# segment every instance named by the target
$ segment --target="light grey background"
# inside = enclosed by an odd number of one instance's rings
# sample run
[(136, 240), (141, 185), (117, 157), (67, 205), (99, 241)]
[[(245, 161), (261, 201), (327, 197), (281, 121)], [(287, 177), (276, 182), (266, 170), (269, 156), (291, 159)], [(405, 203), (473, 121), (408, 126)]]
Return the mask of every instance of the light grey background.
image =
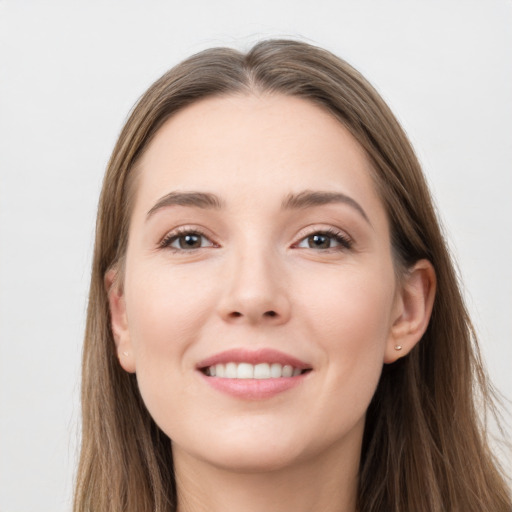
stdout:
[(512, 399), (512, 29), (512, 2), (508, 0), (402, 0), (299, 0), (132, 1), (56, 1), (0, 0), (0, 512), (65, 511), (71, 508), (72, 481), (76, 460), (79, 417), (79, 367), (97, 198), (106, 162), (125, 117), (139, 95), (161, 74), (184, 57), (212, 45), (231, 45), (243, 50), (262, 37), (281, 36), (299, 37), (328, 48), (352, 63), (372, 81), (401, 120), (419, 154), (434, 194), (465, 284), (467, 300), (481, 338), (482, 350), (496, 387)]

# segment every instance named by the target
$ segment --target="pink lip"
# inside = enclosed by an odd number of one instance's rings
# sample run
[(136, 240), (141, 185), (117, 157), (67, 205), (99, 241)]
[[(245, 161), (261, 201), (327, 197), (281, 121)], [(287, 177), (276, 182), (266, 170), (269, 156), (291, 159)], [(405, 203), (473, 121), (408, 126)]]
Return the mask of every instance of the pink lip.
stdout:
[(240, 399), (251, 400), (259, 400), (268, 399), (285, 391), (292, 389), (301, 383), (310, 374), (308, 373), (299, 375), (294, 377), (286, 378), (254, 379), (231, 379), (225, 378), (209, 377), (202, 373), (199, 373), (206, 383), (218, 391)]
[[(257, 379), (235, 379), (212, 377), (205, 375), (202, 371), (198, 371), (199, 375), (205, 382), (216, 390), (240, 399), (251, 400), (257, 400), (268, 399), (297, 386), (307, 378), (310, 372), (304, 373), (293, 377), (283, 378)], [(302, 369), (313, 369), (310, 365), (296, 358), (273, 349), (250, 350), (246, 349), (232, 349), (220, 353), (201, 361), (196, 367), (201, 370), (210, 366), (232, 362), (238, 363), (245, 362), (255, 365), (261, 363), (278, 363), (282, 365), (288, 365)]]
[(289, 365), (302, 370), (307, 369), (311, 369), (310, 365), (294, 357), (279, 351), (267, 348), (265, 349), (252, 350), (244, 349), (231, 349), (214, 355), (202, 361), (195, 366), (199, 369), (203, 369), (216, 364), (225, 364), (230, 362), (241, 363), (246, 362), (254, 365), (261, 363), (278, 363), (282, 365)]

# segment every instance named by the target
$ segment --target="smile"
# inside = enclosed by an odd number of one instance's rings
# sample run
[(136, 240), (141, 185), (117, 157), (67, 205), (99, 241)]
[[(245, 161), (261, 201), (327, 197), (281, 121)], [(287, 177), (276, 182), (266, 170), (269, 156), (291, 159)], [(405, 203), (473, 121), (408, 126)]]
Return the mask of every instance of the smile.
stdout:
[(311, 365), (291, 355), (269, 348), (250, 349), (244, 348), (237, 348), (218, 353), (200, 362), (196, 367), (204, 382), (217, 391), (242, 400), (259, 400), (268, 399), (297, 387), (309, 377), (313, 369)]
[(309, 370), (290, 365), (277, 363), (265, 363), (253, 364), (245, 362), (238, 363), (234, 362), (229, 362), (225, 364), (221, 363), (209, 366), (203, 369), (203, 373), (208, 376), (213, 377), (229, 379), (264, 379), (285, 378), (296, 377)]

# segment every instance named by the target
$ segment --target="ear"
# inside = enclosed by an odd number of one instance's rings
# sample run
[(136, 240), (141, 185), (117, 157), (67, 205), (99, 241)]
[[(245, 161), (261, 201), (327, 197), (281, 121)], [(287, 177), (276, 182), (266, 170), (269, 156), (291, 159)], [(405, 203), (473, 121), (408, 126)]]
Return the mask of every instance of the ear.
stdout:
[(429, 261), (424, 259), (418, 261), (407, 273), (400, 284), (395, 302), (391, 329), (385, 352), (384, 363), (391, 363), (408, 354), (420, 340), (427, 328), (432, 311), (435, 296), (436, 286), (435, 270)]
[(104, 283), (108, 296), (111, 323), (111, 327), (115, 343), (119, 361), (124, 370), (130, 373), (135, 373), (135, 361), (133, 348), (131, 342), (127, 319), (125, 300), (121, 284), (118, 279), (118, 269), (111, 269), (105, 274)]

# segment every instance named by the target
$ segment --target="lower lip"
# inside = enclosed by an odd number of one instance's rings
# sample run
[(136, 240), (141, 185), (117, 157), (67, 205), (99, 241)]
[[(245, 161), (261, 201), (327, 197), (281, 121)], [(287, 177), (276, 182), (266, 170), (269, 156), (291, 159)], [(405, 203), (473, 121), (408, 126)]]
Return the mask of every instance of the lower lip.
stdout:
[(214, 377), (207, 376), (200, 372), (200, 374), (207, 383), (216, 390), (240, 399), (253, 400), (261, 400), (270, 398), (289, 390), (299, 385), (310, 372), (293, 377), (285, 378), (255, 379), (234, 379)]

